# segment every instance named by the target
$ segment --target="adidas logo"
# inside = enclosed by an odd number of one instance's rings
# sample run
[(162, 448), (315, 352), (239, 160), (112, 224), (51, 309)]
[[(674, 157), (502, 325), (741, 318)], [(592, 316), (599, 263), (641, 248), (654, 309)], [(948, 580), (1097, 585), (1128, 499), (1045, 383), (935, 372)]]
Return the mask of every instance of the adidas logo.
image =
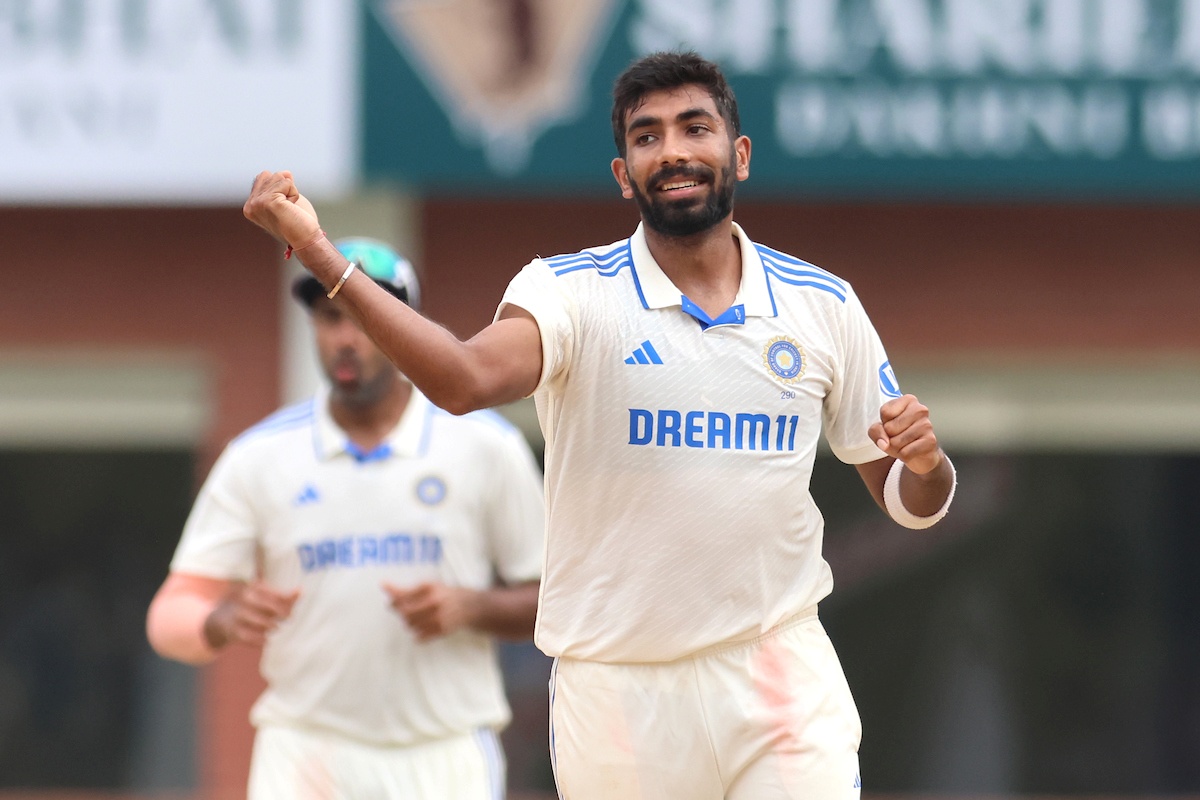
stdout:
[(662, 365), (663, 361), (654, 348), (649, 340), (644, 340), (639, 347), (634, 350), (631, 356), (625, 359), (624, 364), (653, 364)]
[(315, 487), (311, 484), (307, 484), (295, 499), (293, 504), (296, 506), (320, 502), (320, 498)]

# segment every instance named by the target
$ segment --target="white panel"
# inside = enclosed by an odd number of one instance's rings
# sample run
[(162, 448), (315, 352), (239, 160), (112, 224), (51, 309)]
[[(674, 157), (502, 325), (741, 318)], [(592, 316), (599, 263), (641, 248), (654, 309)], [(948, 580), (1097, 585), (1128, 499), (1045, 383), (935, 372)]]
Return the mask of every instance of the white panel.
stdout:
[(200, 359), (168, 354), (60, 353), (0, 353), (0, 448), (98, 447), (194, 447), (208, 431), (212, 408), (209, 375)]
[(948, 451), (1195, 451), (1200, 449), (1200, 360), (1119, 354), (1100, 364), (1094, 357), (1033, 364), (991, 363), (981, 357), (974, 366), (897, 366), (902, 389), (916, 395), (930, 408), (936, 432)]
[(324, 197), (350, 189), (357, 163), (357, 43), (356, 4), (339, 0), (310, 0), (300, 3), (271, 0), (148, 0), (138, 3), (96, 0), (83, 4), (55, 2), (21, 4), (0, 18), (0, 202), (90, 203), (156, 201), (189, 204), (242, 202), (256, 173), (265, 169), (296, 171), (307, 194)]

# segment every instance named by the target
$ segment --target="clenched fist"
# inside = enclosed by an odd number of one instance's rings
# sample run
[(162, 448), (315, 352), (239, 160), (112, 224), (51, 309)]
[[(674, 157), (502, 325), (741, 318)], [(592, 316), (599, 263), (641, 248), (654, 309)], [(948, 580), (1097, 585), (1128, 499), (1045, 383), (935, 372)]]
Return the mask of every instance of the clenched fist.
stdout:
[(236, 584), (207, 617), (203, 632), (208, 644), (214, 649), (219, 649), (229, 643), (236, 641), (255, 646), (262, 646), (271, 632), (290, 615), (299, 594), (298, 590), (280, 592), (260, 580), (247, 584)]
[(404, 588), (385, 582), (383, 588), (393, 609), (398, 612), (413, 631), (418, 641), (425, 642), (469, 626), (474, 618), (477, 592), (461, 587), (453, 587), (438, 583), (423, 583), (411, 588)]
[(878, 447), (888, 455), (902, 461), (909, 470), (916, 474), (925, 474), (936, 468), (943, 457), (929, 417), (929, 409), (913, 395), (904, 395), (884, 404), (880, 409), (880, 421), (870, 426), (868, 433)]
[(299, 249), (320, 239), (322, 234), (316, 211), (310, 202), (298, 191), (291, 172), (287, 171), (277, 172), (264, 171), (255, 177), (249, 197), (242, 208), (245, 217), (287, 245)]

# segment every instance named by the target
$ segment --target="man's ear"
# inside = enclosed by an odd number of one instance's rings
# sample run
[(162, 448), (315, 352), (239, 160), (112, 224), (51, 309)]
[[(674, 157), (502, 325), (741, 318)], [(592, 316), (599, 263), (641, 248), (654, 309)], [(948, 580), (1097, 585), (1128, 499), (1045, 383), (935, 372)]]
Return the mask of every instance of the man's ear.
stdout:
[(612, 161), (611, 166), (614, 177), (621, 189), (622, 196), (626, 199), (634, 199), (633, 191), (629, 180), (626, 162), (623, 158), (618, 157)]
[(749, 168), (751, 152), (751, 142), (748, 136), (743, 135), (734, 140), (734, 147), (737, 161), (736, 168), (736, 174), (737, 180), (742, 181), (748, 179), (750, 173)]

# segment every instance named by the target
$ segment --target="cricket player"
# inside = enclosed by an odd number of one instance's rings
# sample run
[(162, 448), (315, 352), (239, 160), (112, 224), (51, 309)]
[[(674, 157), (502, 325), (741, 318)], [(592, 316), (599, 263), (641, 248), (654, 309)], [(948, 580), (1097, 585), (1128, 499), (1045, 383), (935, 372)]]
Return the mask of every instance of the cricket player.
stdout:
[(361, 278), (323, 237), (315, 211), (287, 172), (259, 174), (244, 209), (247, 217), (290, 246), (325, 287), (339, 285), (351, 309), (397, 365), (438, 404), (458, 414), (532, 394), (546, 440), (547, 549), (535, 642), (556, 661), (552, 672), (550, 746), (559, 793), (568, 800), (757, 800), (859, 798), (859, 716), (839, 662), (819, 619), (818, 605), (833, 587), (822, 553), (823, 519), (807, 490), (821, 431), (840, 460), (854, 465), (879, 506), (902, 526), (927, 528), (948, 513), (956, 476), (935, 435), (926, 406), (900, 389), (885, 351), (851, 285), (823, 269), (754, 241), (733, 220), (734, 186), (750, 175), (751, 141), (741, 133), (736, 100), (718, 67), (692, 53), (656, 53), (634, 63), (616, 80), (611, 122), (618, 155), (610, 165), (618, 188), (640, 211), (641, 223), (628, 239), (562, 256), (534, 259), (512, 280), (491, 325), (464, 343)]
[[(329, 385), (307, 402), (283, 409), (235, 439), (220, 456), (198, 495), (164, 584), (147, 612), (148, 637), (160, 655), (188, 663), (206, 663), (235, 641), (263, 648), (260, 668), (268, 686), (251, 711), (256, 733), (248, 792), (249, 800), (422, 799), (496, 800), (504, 796), (505, 764), (497, 733), (510, 720), (493, 639), (528, 639), (533, 631), (542, 561), (544, 514), (541, 475), (523, 436), (493, 411), (455, 417), (436, 407), (391, 364), (347, 312), (345, 302), (307, 275), (294, 283), (294, 295), (310, 312), (319, 358)], [(416, 308), (419, 288), (411, 264), (384, 244), (366, 238), (340, 241), (335, 250), (391, 300)]]

